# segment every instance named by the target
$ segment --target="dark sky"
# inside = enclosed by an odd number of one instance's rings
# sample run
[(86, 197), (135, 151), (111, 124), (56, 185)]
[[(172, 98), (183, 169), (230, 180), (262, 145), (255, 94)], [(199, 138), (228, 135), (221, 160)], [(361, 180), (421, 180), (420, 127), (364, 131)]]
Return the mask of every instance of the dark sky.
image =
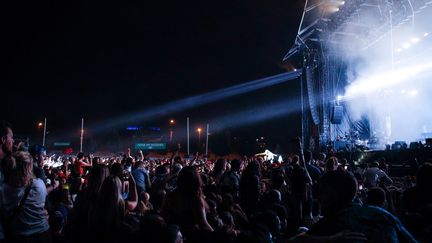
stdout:
[[(2, 25), (1, 29), (1, 95), (3, 103), (1, 118), (11, 121), (19, 133), (30, 133), (39, 120), (47, 116), (53, 128), (79, 124), (80, 117), (85, 117), (89, 123), (95, 123), (178, 99), (287, 71), (280, 66), (282, 58), (293, 42), (301, 18), (302, 0), (179, 1), (62, 1), (43, 1), (13, 2), (14, 6), (1, 6)], [(255, 100), (253, 94), (242, 99), (238, 98), (202, 108), (186, 111), (192, 114), (212, 113), (232, 108), (231, 102), (253, 104), (264, 97)], [(279, 86), (276, 90), (267, 90), (269, 97), (284, 97)], [(296, 93), (288, 86), (283, 86), (288, 96)]]

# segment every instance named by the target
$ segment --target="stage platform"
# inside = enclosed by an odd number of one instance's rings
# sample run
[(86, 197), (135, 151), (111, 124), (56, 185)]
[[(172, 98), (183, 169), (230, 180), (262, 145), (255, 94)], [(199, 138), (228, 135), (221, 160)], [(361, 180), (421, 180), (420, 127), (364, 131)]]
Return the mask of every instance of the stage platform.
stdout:
[(425, 148), (413, 149), (382, 150), (357, 151), (351, 152), (339, 152), (335, 155), (339, 158), (346, 158), (353, 161), (357, 164), (366, 163), (370, 163), (379, 160), (380, 158), (384, 158), (390, 166), (390, 176), (397, 176), (414, 175), (419, 165), (426, 162), (432, 162), (432, 147), (423, 147)]

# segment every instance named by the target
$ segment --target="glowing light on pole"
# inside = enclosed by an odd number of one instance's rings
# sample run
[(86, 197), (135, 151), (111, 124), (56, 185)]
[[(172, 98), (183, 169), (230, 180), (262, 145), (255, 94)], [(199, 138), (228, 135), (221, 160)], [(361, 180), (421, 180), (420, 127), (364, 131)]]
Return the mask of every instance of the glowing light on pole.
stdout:
[[(46, 130), (47, 122), (47, 118), (45, 118), (44, 120), (43, 127), (44, 125), (43, 132), (43, 138), (42, 145), (45, 146), (46, 136)], [(40, 126), (40, 123), (39, 124)]]
[(202, 129), (200, 128), (197, 129), (198, 133), (198, 140), (199, 148), (201, 148), (201, 140), (200, 142), (201, 138), (201, 133)]
[(173, 127), (175, 123), (175, 122), (172, 118), (169, 122), (170, 126), (169, 137), (170, 148), (171, 147), (173, 138)]

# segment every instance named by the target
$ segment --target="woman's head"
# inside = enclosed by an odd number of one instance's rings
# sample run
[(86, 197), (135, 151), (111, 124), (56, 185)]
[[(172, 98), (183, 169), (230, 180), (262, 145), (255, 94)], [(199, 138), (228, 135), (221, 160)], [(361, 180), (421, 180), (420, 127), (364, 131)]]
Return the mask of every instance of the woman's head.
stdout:
[(103, 182), (101, 189), (96, 202), (90, 209), (89, 216), (89, 226), (90, 230), (107, 237), (117, 232), (125, 215), (125, 204), (122, 198), (121, 193), (121, 187), (122, 187), (120, 179), (116, 176), (112, 175), (106, 178)]
[(98, 194), (101, 189), (102, 185), (104, 181), (110, 174), (108, 167), (104, 165), (96, 164), (92, 167), (92, 168), (89, 173), (88, 182), (88, 189), (90, 193), (94, 194)]
[(179, 173), (177, 183), (177, 190), (181, 192), (190, 195), (200, 195), (202, 192), (202, 181), (200, 176), (198, 172), (195, 167), (191, 166), (185, 166)]
[(122, 197), (121, 193), (122, 191), (122, 184), (120, 180), (117, 176), (111, 175), (111, 176), (106, 177), (102, 184), (102, 186), (100, 192), (100, 196), (99, 198), (101, 203), (108, 204), (120, 204), (124, 203)]
[(33, 160), (31, 155), (27, 152), (20, 151), (12, 154), (12, 156), (6, 158), (2, 161), (1, 165), (4, 177), (5, 177), (5, 182), (9, 185), (15, 187), (20, 187), (29, 185), (34, 176), (33, 173)]
[(221, 158), (217, 160), (213, 169), (213, 174), (218, 175), (218, 174), (222, 174), (225, 170), (226, 166), (226, 160), (222, 158)]

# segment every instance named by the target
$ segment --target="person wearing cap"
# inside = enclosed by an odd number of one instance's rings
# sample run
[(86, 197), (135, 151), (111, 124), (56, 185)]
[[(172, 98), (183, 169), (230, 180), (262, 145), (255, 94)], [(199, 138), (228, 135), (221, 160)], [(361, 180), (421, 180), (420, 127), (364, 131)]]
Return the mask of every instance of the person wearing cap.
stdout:
[(37, 178), (41, 179), (46, 185), (47, 181), (47, 178), (43, 169), (44, 162), (46, 157), (47, 151), (45, 147), (41, 145), (36, 145), (32, 147), (28, 150), (33, 158), (33, 170), (36, 177)]

